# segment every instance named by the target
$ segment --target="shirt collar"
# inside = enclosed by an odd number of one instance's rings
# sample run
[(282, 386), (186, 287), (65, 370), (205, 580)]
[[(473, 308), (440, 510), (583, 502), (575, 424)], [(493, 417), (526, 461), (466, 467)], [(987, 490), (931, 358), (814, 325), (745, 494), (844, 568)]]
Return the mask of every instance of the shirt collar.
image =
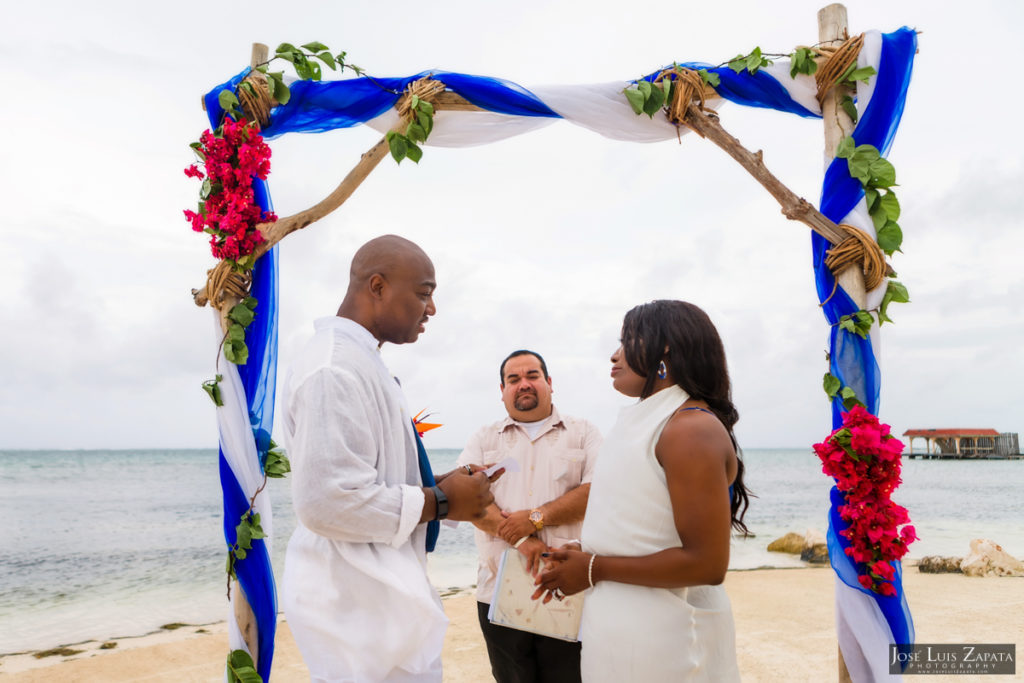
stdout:
[(317, 331), (333, 329), (345, 335), (367, 349), (379, 353), (380, 345), (372, 333), (360, 324), (348, 318), (337, 316), (331, 316), (318, 319), (314, 322), (314, 326)]
[[(563, 421), (556, 407), (552, 403), (552, 411), (550, 417), (549, 415), (547, 426), (549, 429), (561, 426), (564, 427)], [(514, 427), (516, 423), (511, 416), (507, 415), (498, 425), (498, 431), (503, 432), (506, 428)]]

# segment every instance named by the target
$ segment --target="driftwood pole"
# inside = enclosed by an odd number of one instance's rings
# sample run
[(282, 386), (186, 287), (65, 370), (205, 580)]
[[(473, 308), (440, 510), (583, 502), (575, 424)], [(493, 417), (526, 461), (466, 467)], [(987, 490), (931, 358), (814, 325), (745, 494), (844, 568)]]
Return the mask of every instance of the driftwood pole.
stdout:
[[(839, 104), (844, 94), (840, 88), (836, 87), (822, 101), (822, 113), (824, 124), (825, 143), (824, 152), (824, 165), (826, 169), (835, 157), (835, 152), (840, 141), (854, 131), (854, 123)], [(836, 3), (825, 7), (818, 12), (819, 39), (822, 46), (839, 47), (848, 37), (847, 11), (844, 5)], [(866, 308), (866, 291), (862, 268), (847, 268), (837, 276), (838, 282), (860, 309)]]
[[(852, 133), (855, 125), (839, 104), (843, 94), (837, 86), (822, 100), (822, 113), (824, 124), (825, 143), (824, 150), (824, 165), (826, 170), (835, 156), (835, 152), (841, 140)], [(822, 46), (840, 46), (848, 37), (848, 22), (846, 6), (835, 2), (819, 10), (818, 15), (819, 40)], [(843, 288), (860, 309), (866, 309), (866, 291), (862, 268), (845, 268), (837, 277), (838, 285)], [(841, 649), (837, 642), (838, 666), (837, 674), (839, 683), (852, 683)]]

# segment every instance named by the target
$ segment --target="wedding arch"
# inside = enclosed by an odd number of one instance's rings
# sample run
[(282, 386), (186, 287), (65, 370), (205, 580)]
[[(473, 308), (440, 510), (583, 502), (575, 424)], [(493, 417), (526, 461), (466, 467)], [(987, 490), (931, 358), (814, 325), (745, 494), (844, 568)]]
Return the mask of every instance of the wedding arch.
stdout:
[[(830, 5), (819, 12), (819, 42), (772, 60), (758, 49), (719, 65), (696, 62), (674, 63), (637, 80), (575, 86), (525, 87), (501, 79), (433, 70), (402, 78), (373, 78), (318, 43), (278, 46), (273, 57), (292, 63), (299, 79), (290, 82), (268, 68), (269, 49), (254, 44), (251, 66), (207, 93), (203, 101), (212, 127), (194, 147), (204, 167), (185, 170), (204, 182), (198, 211), (185, 211), (195, 230), (208, 233), (217, 262), (204, 286), (192, 291), (197, 305), (215, 308), (219, 352), (216, 377), (203, 385), (217, 406), (230, 605), (228, 680), (269, 680), (278, 607), (267, 542), (272, 530), (265, 478), (287, 474), (288, 462), (271, 439), (277, 367), (278, 241), (338, 208), (386, 155), (419, 162), (423, 145), (456, 147), (483, 144), (522, 134), (562, 120), (613, 139), (640, 142), (671, 140), (691, 131), (709, 139), (735, 159), (778, 200), (786, 217), (810, 226), (816, 289), (829, 329), (829, 366), (822, 383), (832, 405), (832, 435), (814, 448), (837, 485), (831, 491), (828, 539), (830, 561), (835, 572), (836, 620), (841, 679), (874, 680), (888, 676), (888, 645), (908, 646), (915, 639), (912, 618), (902, 589), (900, 558), (914, 537), (904, 510), (887, 498), (898, 481), (901, 447), (877, 419), (880, 382), (877, 327), (888, 320), (887, 304), (909, 299), (884, 257), (899, 249), (901, 235), (894, 171), (886, 159), (903, 111), (917, 45), (916, 32), (904, 27), (890, 33), (870, 31), (850, 37), (843, 5)], [(292, 132), (319, 132), (365, 124), (384, 133), (328, 197), (309, 209), (279, 220), (272, 213), (266, 180), (269, 164), (265, 141)], [(796, 196), (767, 169), (760, 152), (750, 152), (724, 129), (715, 111), (726, 102), (824, 119), (826, 163), (819, 208)], [(353, 79), (320, 81), (324, 68), (356, 71)]]

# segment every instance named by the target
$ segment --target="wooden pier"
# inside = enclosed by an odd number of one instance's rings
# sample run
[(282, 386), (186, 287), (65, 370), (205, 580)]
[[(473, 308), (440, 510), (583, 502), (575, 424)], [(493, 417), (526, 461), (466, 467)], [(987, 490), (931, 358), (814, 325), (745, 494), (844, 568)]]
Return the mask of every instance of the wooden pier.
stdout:
[[(910, 450), (906, 455), (912, 459), (918, 457), (925, 459), (1020, 459), (1024, 458), (1020, 451), (1018, 433), (1001, 433), (994, 429), (911, 429), (904, 432), (903, 436), (908, 438)], [(925, 438), (926, 447), (924, 452), (914, 450), (915, 439)]]

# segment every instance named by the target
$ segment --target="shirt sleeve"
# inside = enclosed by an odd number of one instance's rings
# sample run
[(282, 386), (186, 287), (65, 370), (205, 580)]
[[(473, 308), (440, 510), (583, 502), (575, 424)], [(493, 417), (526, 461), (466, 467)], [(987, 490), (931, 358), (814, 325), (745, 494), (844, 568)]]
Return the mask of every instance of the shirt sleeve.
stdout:
[(583, 448), (585, 455), (584, 469), (580, 484), (586, 483), (590, 483), (592, 479), (593, 471), (603, 438), (599, 430), (592, 424), (588, 421), (584, 421), (585, 428), (584, 437)]
[(365, 382), (354, 374), (338, 368), (322, 368), (305, 379), (295, 391), (289, 409), (294, 426), (290, 447), (293, 472), (292, 493), (296, 514), (303, 525), (316, 534), (338, 541), (400, 545), (408, 539), (421, 518), (424, 496), (419, 486), (385, 484), (377, 468), (378, 459), (386, 457), (374, 435), (382, 433), (384, 417), (375, 409), (380, 402), (367, 391)]

